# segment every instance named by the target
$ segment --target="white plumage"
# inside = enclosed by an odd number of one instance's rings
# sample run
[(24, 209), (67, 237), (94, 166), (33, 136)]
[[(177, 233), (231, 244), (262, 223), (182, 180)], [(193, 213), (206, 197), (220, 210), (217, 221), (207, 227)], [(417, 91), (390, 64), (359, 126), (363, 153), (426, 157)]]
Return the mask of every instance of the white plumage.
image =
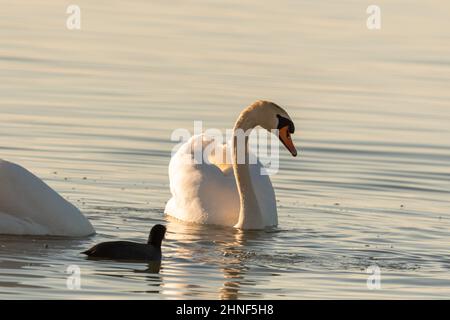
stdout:
[[(165, 212), (178, 219), (193, 223), (232, 226), (236, 225), (238, 221), (240, 208), (240, 200), (234, 173), (231, 165), (223, 165), (216, 163), (214, 158), (209, 159), (211, 163), (206, 163), (194, 164), (194, 156), (195, 148), (208, 145), (213, 142), (203, 135), (193, 137), (180, 148), (170, 161), (169, 168), (170, 187), (172, 196), (166, 206)], [(257, 164), (250, 164), (251, 183), (254, 187), (260, 209), (263, 216), (265, 226), (274, 226), (278, 223), (276, 206), (275, 193), (268, 175), (260, 175), (262, 165), (258, 160)], [(229, 152), (230, 143), (222, 146)]]
[(24, 168), (16, 164), (6, 161), (0, 159), (0, 234), (21, 235), (44, 235), (78, 237), (85, 236), (95, 233), (95, 231), (88, 219), (74, 206), (64, 199), (40, 179)]

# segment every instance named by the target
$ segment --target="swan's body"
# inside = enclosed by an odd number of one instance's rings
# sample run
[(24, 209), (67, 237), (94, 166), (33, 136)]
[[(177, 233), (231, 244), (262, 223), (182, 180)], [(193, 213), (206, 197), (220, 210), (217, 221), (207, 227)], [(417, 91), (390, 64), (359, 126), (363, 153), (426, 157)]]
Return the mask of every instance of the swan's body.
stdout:
[[(204, 147), (213, 142), (204, 135), (199, 135), (193, 137), (180, 148), (172, 158), (169, 165), (169, 173), (172, 196), (166, 206), (165, 212), (178, 219), (193, 223), (229, 226), (235, 226), (239, 220), (240, 202), (239, 193), (237, 188), (235, 176), (232, 166), (220, 167), (215, 163), (208, 163), (194, 164), (192, 160), (194, 156), (193, 147), (203, 146)], [(269, 176), (260, 174), (262, 166), (258, 160), (258, 164), (249, 164), (251, 182), (255, 189), (255, 194), (263, 216), (264, 226), (276, 226), (278, 222), (275, 195)], [(231, 144), (227, 144), (222, 147), (229, 149)]]
[(95, 231), (91, 224), (77, 208), (64, 199), (57, 193), (37, 177), (27, 170), (20, 166), (0, 159), (0, 234), (21, 235), (43, 235), (76, 237), (85, 236), (95, 233)]
[[(238, 164), (238, 147), (235, 138), (227, 144), (219, 146), (219, 150), (231, 152), (233, 160), (229, 164), (218, 161), (214, 158), (215, 154), (206, 161), (199, 163), (194, 161), (197, 148), (204, 149), (214, 141), (203, 135), (193, 137), (184, 144), (180, 148), (172, 158), (169, 165), (170, 186), (172, 197), (168, 202), (165, 209), (165, 213), (178, 219), (193, 223), (229, 226), (245, 229), (259, 229), (278, 225), (278, 220), (275, 193), (268, 175), (262, 175), (262, 165), (258, 160), (256, 164), (242, 163)], [(242, 130), (248, 132), (258, 125), (268, 130), (277, 129), (280, 125), (292, 125), (289, 131), (293, 132), (293, 124), (286, 112), (281, 108), (271, 102), (257, 101), (241, 113), (234, 127), (234, 131)], [(245, 138), (245, 154), (247, 158), (250, 153), (248, 149), (248, 138)], [(281, 122), (277, 116), (281, 116), (285, 122)]]

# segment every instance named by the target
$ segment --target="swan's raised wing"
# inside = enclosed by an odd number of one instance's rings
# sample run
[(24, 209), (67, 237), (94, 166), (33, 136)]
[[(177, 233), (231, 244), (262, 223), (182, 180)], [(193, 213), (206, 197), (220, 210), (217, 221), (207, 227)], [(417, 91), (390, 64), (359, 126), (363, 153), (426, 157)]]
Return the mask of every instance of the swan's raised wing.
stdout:
[(180, 148), (172, 158), (169, 165), (169, 170), (170, 186), (172, 197), (167, 204), (165, 211), (167, 214), (184, 221), (203, 224), (212, 224), (232, 226), (236, 223), (239, 212), (239, 198), (234, 177), (233, 172), (229, 170), (229, 166), (224, 170), (215, 164), (205, 160), (201, 155), (202, 150), (206, 150), (213, 141), (202, 135), (193, 137)]

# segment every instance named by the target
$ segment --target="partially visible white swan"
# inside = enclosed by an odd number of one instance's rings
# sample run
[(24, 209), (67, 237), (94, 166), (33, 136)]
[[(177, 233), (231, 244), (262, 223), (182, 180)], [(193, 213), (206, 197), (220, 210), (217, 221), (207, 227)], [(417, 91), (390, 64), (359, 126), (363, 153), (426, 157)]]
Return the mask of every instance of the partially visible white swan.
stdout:
[[(213, 155), (209, 162), (195, 163), (194, 159), (197, 148), (205, 148), (213, 141), (204, 135), (194, 136), (184, 144), (180, 148), (172, 158), (169, 165), (170, 189), (173, 197), (166, 203), (165, 213), (178, 219), (193, 223), (232, 226), (243, 229), (261, 229), (278, 224), (278, 220), (275, 194), (269, 176), (261, 174), (262, 165), (259, 161), (255, 164), (244, 163), (238, 162), (239, 150), (239, 145), (236, 133), (241, 130), (247, 133), (258, 125), (269, 131), (277, 129), (280, 139), (293, 156), (298, 155), (289, 135), (295, 131), (293, 122), (287, 113), (280, 107), (272, 102), (264, 101), (257, 101), (242, 111), (234, 127), (235, 137), (232, 142), (222, 146), (223, 152), (232, 147), (232, 164), (225, 164), (215, 160)], [(249, 156), (248, 143), (248, 135), (246, 135), (244, 146), (245, 155), (247, 160)]]
[(24, 168), (16, 164), (6, 161), (0, 159), (0, 234), (19, 235), (44, 235), (78, 237), (92, 235), (95, 231), (88, 219), (74, 206), (64, 199), (40, 179)]

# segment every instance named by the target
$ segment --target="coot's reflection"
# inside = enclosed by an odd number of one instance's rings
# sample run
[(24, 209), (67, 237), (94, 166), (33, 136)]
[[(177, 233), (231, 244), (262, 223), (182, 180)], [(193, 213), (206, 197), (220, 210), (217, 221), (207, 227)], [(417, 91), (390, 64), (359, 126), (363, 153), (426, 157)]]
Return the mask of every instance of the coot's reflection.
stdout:
[(135, 272), (140, 273), (145, 273), (156, 274), (160, 272), (161, 266), (161, 261), (152, 261), (147, 264), (147, 268), (143, 270), (135, 270)]

